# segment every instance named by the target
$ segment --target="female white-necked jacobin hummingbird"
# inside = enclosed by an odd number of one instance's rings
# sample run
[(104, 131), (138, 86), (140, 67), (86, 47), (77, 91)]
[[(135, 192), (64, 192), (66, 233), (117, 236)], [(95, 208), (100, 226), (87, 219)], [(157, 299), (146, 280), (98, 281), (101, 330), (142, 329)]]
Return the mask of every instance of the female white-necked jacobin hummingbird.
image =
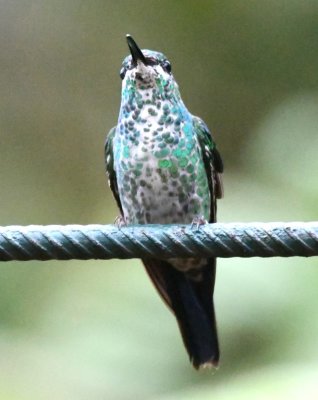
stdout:
[[(131, 36), (127, 34), (127, 42), (131, 54), (124, 59), (120, 72), (122, 83), (121, 102), (118, 123), (109, 133), (105, 145), (105, 157), (110, 186), (121, 213), (121, 219), (124, 224), (166, 224), (177, 223), (188, 224), (198, 220), (216, 222), (216, 199), (222, 197), (221, 175), (223, 171), (222, 160), (206, 124), (188, 111), (181, 98), (177, 84), (171, 72), (171, 64), (162, 53), (148, 50), (141, 50)], [(186, 349), (195, 368), (217, 367), (219, 359), (219, 351), (213, 299), (216, 265), (216, 258), (172, 258), (168, 260), (154, 259), (143, 259), (146, 270), (160, 295), (177, 319)]]

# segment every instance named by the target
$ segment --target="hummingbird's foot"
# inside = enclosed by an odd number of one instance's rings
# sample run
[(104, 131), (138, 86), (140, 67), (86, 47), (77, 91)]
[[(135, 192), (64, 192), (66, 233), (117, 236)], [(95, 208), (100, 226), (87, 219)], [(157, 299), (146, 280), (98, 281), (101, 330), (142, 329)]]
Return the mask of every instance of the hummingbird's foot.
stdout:
[(208, 222), (202, 215), (198, 215), (194, 217), (191, 224), (191, 229), (194, 229), (199, 230), (200, 226), (207, 224)]
[(121, 228), (126, 226), (128, 225), (126, 220), (124, 216), (120, 215), (115, 218), (114, 225), (116, 225), (118, 229), (122, 229)]

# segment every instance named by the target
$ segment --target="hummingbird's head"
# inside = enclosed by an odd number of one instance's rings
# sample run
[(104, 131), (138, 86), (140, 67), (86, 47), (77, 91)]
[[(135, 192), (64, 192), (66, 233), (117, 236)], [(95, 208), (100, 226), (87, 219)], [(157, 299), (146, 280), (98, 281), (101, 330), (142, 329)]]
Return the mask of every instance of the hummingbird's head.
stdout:
[(156, 93), (162, 97), (168, 97), (176, 91), (178, 92), (178, 87), (171, 73), (171, 65), (165, 56), (161, 53), (149, 50), (141, 50), (134, 40), (130, 35), (126, 35), (127, 42), (131, 54), (124, 59), (120, 72), (120, 76), (123, 81), (123, 87), (130, 91), (142, 91), (152, 89), (153, 93)]

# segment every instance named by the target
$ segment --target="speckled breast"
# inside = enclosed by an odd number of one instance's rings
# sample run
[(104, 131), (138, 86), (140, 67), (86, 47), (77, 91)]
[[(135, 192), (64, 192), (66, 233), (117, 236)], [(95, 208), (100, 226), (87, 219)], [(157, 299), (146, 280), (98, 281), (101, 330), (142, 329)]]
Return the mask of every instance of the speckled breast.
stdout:
[(156, 105), (150, 104), (141, 108), (136, 107), (120, 119), (114, 141), (115, 159), (115, 166), (120, 198), (125, 218), (128, 223), (190, 223), (195, 216), (202, 216), (208, 220), (210, 209), (210, 198), (207, 179), (200, 148), (192, 127), (192, 116), (188, 113), (187, 118), (183, 118), (177, 107), (162, 102)]

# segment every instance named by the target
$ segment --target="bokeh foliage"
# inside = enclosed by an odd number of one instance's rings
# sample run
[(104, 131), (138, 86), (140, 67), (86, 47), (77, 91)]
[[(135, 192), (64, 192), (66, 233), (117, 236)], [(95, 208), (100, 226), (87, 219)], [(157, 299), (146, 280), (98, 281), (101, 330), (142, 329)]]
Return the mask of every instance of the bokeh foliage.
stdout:
[[(1, 192), (0, 224), (111, 223), (117, 212), (105, 180), (103, 154), (105, 133), (116, 123), (120, 98), (119, 66), (127, 51), (124, 34), (130, 32), (142, 47), (163, 51), (170, 59), (185, 102), (192, 112), (203, 117), (213, 132), (225, 162), (225, 199), (219, 203), (219, 221), (313, 220), (317, 218), (318, 80), (318, 3), (314, 1), (242, 1), (94, 0), (87, 2), (76, 0), (0, 0), (0, 160)], [(2, 264), (0, 271), (0, 400), (53, 399), (217, 399), (313, 398), (318, 373), (317, 350), (318, 322), (316, 315), (317, 259), (249, 259), (219, 260), (216, 294), (216, 302), (222, 351), (222, 363), (219, 372), (198, 374), (190, 368), (174, 319), (162, 304), (138, 261), (14, 263)]]

